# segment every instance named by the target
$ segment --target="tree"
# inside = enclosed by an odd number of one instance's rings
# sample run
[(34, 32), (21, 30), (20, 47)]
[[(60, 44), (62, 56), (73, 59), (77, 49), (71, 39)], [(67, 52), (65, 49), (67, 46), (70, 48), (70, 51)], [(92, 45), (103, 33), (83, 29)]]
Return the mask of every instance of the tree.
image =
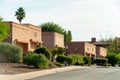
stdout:
[(17, 9), (16, 13), (15, 11), (15, 16), (16, 16), (18, 21), (21, 23), (21, 22), (25, 17), (25, 12), (23, 8), (24, 7), (19, 7), (19, 9)]
[(45, 23), (41, 25), (42, 31), (45, 32), (57, 32), (61, 34), (63, 34), (63, 33), (65, 30), (60, 26), (59, 25), (52, 22), (47, 22), (49, 23)]
[(0, 42), (4, 40), (4, 39), (9, 37), (9, 24), (1, 22), (0, 23)]
[(0, 15), (0, 21), (4, 20), (3, 19)]
[(68, 32), (64, 31), (64, 42), (68, 42), (68, 38), (67, 33)]
[(67, 33), (68, 38), (68, 42), (72, 41), (72, 35), (70, 30), (68, 30), (68, 35)]
[(72, 35), (70, 30), (68, 31), (67, 31), (57, 24), (56, 24), (52, 22), (47, 22), (49, 23), (45, 23), (41, 25), (41, 28), (43, 32), (56, 32), (64, 35), (64, 42), (70, 42), (72, 39)]
[(118, 63), (119, 59), (117, 56), (117, 54), (112, 53), (108, 53), (106, 57), (108, 59), (108, 63), (109, 63), (113, 66), (114, 66)]
[(120, 39), (116, 37), (110, 42), (109, 41), (108, 52), (112, 53), (116, 53), (116, 54), (120, 53)]
[(100, 41), (101, 42), (107, 42), (108, 43), (108, 47), (107, 45), (106, 47), (108, 51), (108, 53), (116, 53), (116, 54), (120, 53), (120, 38), (116, 37), (111, 37), (107, 38), (109, 37), (104, 38), (102, 37)]

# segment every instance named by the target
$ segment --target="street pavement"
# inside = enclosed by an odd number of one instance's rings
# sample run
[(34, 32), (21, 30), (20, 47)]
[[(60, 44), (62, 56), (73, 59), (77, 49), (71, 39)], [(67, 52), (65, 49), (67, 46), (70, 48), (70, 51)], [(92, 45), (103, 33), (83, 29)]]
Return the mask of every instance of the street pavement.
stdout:
[(92, 67), (82, 66), (65, 66), (67, 67), (56, 68), (43, 70), (31, 72), (19, 74), (13, 75), (2, 75), (1, 73), (0, 78), (0, 80), (24, 80), (33, 78), (47, 75), (56, 73), (60, 73), (66, 71), (79, 69), (86, 68), (90, 68)]
[(120, 80), (120, 67), (94, 67), (90, 68), (84, 68), (72, 70), (64, 72), (59, 72), (43, 76), (29, 79), (27, 80)]

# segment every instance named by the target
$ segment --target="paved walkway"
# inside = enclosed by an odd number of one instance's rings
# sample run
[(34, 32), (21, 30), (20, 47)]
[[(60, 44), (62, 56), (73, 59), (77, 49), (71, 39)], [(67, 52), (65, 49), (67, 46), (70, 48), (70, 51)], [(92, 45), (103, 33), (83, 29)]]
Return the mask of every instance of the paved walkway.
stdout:
[(32, 72), (19, 74), (13, 75), (0, 75), (0, 80), (23, 80), (32, 78), (40, 76), (48, 75), (49, 74), (61, 72), (66, 71), (78, 69), (85, 68), (90, 68), (92, 67), (80, 66), (67, 66), (69, 67), (56, 68), (44, 70)]

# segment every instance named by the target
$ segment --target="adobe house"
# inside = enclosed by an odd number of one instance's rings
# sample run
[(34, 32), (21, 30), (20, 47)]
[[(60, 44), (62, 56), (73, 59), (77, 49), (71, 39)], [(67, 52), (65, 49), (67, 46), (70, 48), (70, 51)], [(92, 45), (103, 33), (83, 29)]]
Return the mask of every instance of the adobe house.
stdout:
[(96, 49), (96, 57), (99, 58), (105, 58), (107, 54), (105, 53), (107, 53), (107, 49), (106, 48), (97, 46)]
[(51, 48), (59, 47), (63, 47), (64, 49), (64, 35), (54, 32), (42, 32), (42, 36), (43, 46), (45, 46), (50, 49)]
[(84, 56), (87, 56), (95, 58), (96, 56), (96, 46), (92, 44), (85, 42), (67, 42), (66, 44), (65, 42), (65, 47), (68, 47), (66, 49), (67, 53), (65, 54), (77, 54), (75, 53), (80, 54)]
[(4, 40), (4, 42), (8, 42), (12, 44), (15, 44), (23, 48), (23, 52), (26, 53), (30, 50), (32, 51), (33, 50), (39, 46), (40, 46), (42, 42), (41, 37), (41, 28), (38, 27), (31, 24), (21, 24), (13, 22), (5, 22), (3, 23), (8, 23), (10, 28), (10, 37)]
[(91, 38), (91, 42), (89, 42), (95, 45), (96, 45), (96, 57), (99, 58), (105, 58), (107, 54), (107, 50), (106, 47), (108, 47), (109, 43), (107, 42), (96, 41), (96, 38)]

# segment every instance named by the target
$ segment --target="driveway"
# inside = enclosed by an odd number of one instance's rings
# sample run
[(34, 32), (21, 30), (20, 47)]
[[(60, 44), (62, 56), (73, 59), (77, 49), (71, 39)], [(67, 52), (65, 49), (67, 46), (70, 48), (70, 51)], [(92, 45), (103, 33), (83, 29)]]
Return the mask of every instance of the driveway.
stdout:
[(101, 67), (96, 67), (98, 68), (92, 67), (94, 68), (85, 68), (74, 70), (64, 72), (60, 72), (44, 76), (34, 78), (30, 79), (27, 80), (120, 80), (120, 68), (118, 67), (111, 67), (107, 68)]

